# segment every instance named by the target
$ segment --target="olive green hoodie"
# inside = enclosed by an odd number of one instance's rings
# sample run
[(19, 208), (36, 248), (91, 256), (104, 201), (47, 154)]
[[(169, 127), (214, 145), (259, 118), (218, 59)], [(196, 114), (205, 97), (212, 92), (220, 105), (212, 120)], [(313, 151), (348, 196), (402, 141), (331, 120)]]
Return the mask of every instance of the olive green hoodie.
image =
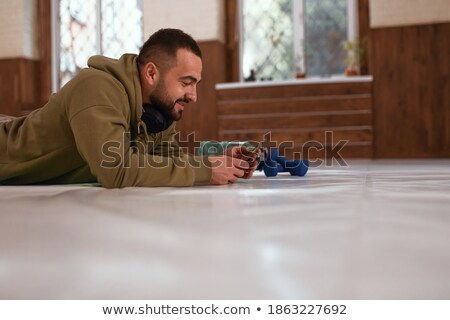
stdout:
[(97, 56), (91, 57), (88, 62), (89, 67), (81, 70), (77, 76), (51, 97), (46, 105), (25, 116), (0, 124), (0, 184), (23, 184), (44, 183), (48, 184), (98, 182), (103, 186), (109, 188), (136, 186), (190, 186), (196, 183), (208, 183), (211, 178), (210, 164), (205, 158), (188, 156), (183, 153), (174, 140), (175, 130), (174, 124), (165, 131), (148, 135), (144, 123), (140, 120), (142, 113), (142, 95), (139, 74), (136, 62), (136, 55), (125, 54), (118, 60)]

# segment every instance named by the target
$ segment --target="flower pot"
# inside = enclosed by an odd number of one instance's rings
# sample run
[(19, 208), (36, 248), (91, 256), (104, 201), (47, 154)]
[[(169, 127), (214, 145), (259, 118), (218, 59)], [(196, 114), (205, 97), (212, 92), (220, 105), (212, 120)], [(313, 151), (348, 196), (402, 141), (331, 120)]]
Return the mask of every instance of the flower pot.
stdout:
[(354, 67), (349, 66), (345, 69), (344, 74), (347, 76), (354, 76), (358, 75), (358, 70)]

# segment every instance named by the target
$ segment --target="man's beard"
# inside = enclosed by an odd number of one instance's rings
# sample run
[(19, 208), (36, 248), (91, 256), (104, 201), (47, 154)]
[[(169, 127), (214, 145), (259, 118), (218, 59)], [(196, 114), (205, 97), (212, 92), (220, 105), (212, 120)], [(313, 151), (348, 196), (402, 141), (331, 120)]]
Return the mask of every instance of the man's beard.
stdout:
[(177, 121), (181, 118), (181, 114), (179, 114), (175, 111), (174, 106), (175, 108), (175, 103), (164, 101), (157, 96), (155, 95), (150, 95), (151, 106), (159, 111), (163, 115), (165, 119), (172, 121)]
[(154, 92), (149, 97), (152, 107), (153, 107), (162, 113), (165, 118), (170, 121), (177, 121), (181, 119), (182, 115), (182, 110), (178, 111), (175, 110), (175, 106), (177, 102), (189, 102), (184, 99), (179, 99), (174, 102), (170, 101), (168, 97), (167, 91), (164, 84), (161, 81), (157, 86)]

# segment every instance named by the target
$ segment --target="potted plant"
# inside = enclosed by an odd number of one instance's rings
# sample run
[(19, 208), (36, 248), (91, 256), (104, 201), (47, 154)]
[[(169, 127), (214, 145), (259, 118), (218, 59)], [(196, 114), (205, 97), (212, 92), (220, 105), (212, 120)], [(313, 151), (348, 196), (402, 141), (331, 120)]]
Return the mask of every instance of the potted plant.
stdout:
[(345, 41), (343, 45), (344, 48), (347, 53), (347, 57), (346, 60), (347, 66), (344, 72), (345, 76), (354, 76), (359, 74), (359, 70), (360, 60), (364, 58), (366, 50), (366, 40), (365, 38), (361, 40), (357, 39), (350, 41)]

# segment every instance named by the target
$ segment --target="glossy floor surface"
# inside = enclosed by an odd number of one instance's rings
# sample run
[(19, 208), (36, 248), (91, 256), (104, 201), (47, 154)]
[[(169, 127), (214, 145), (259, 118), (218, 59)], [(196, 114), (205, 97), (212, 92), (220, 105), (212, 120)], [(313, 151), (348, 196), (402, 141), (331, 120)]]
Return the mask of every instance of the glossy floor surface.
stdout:
[(283, 175), (269, 179), (260, 174), (250, 180), (227, 186), (183, 188), (132, 188), (112, 190), (89, 186), (42, 186), (0, 187), (0, 298), (5, 299), (418, 299), (450, 299), (450, 160), (367, 161), (351, 161), (349, 167), (312, 168), (306, 177), (299, 178)]

